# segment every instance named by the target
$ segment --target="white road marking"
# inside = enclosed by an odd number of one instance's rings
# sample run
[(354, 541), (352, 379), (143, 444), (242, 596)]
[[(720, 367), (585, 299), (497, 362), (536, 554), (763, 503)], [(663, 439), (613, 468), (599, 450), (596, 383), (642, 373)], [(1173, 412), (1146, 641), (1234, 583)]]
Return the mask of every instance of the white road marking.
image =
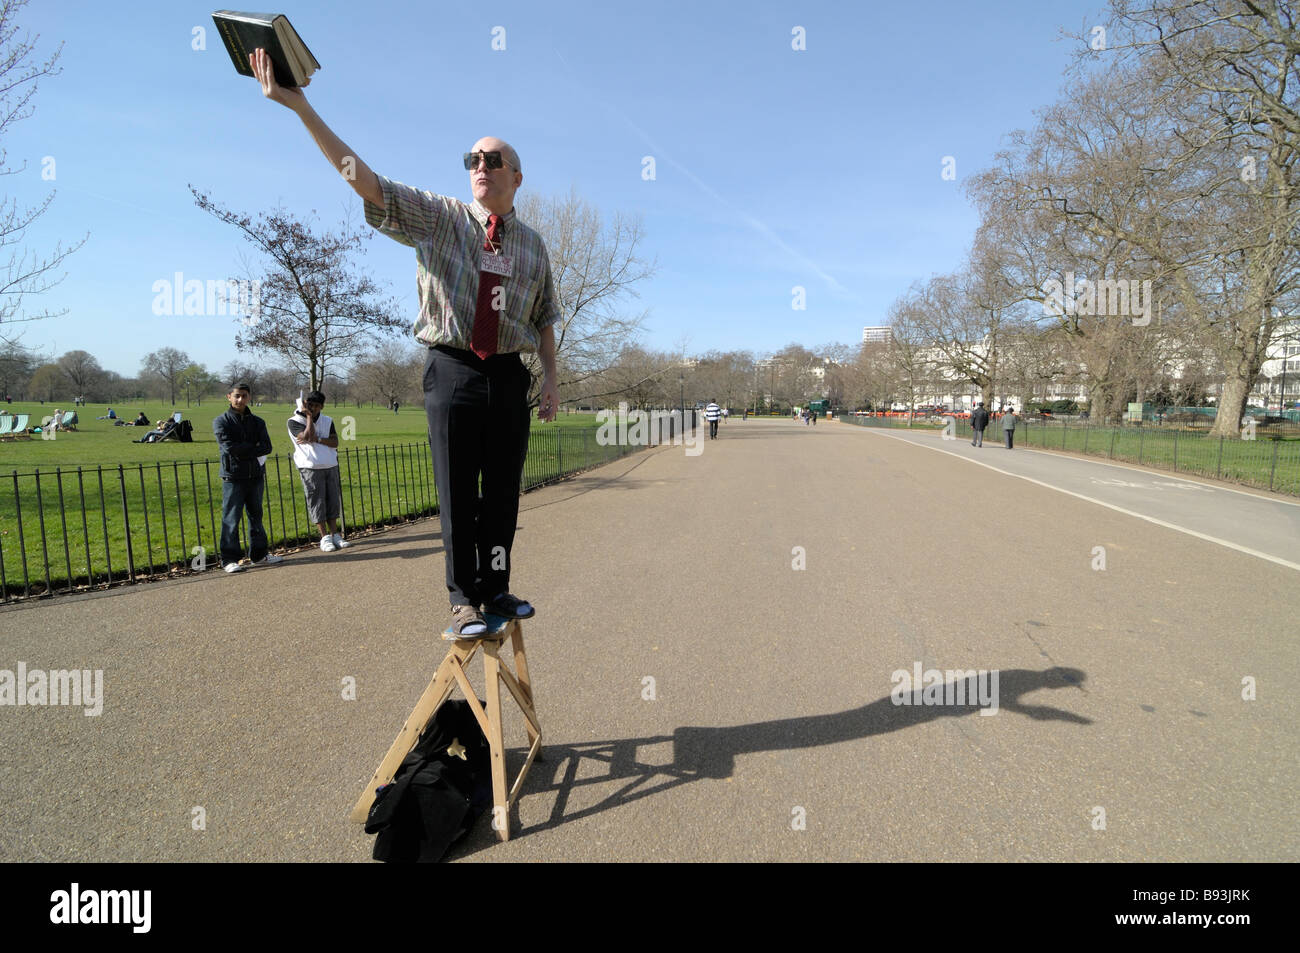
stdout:
[(883, 431), (862, 427), (864, 431), (901, 440), (912, 445), (937, 452), (1048, 488), (1113, 510), (1167, 528), (1249, 555), (1266, 560), (1293, 570), (1300, 571), (1300, 564), (1185, 527), (1126, 509), (1122, 507), (988, 464), (939, 447), (930, 446)]
[[(1078, 460), (1104, 466), (1130, 470), (1151, 476), (1164, 475), (1170, 472), (1154, 470), (1136, 465), (1125, 464), (1108, 459), (1103, 459), (1084, 454), (1075, 456), (1065, 452), (1025, 446), (1018, 448), (1024, 452)], [(1178, 473), (1176, 477), (1180, 482), (1190, 483), (1215, 491), (1229, 492), (1275, 503), (1300, 507), (1300, 501), (1281, 499), (1265, 495), (1269, 491), (1262, 489), (1255, 491), (1236, 487), (1204, 483)], [(926, 436), (938, 432), (913, 431), (913, 435)], [(863, 430), (874, 430), (881, 432), (878, 428), (864, 427), (860, 425), (851, 425)]]
[[(1024, 447), (1025, 452), (1073, 459), (1105, 466), (1126, 469), (1152, 476), (1165, 474), (1169, 471), (1155, 471), (1139, 466), (1120, 463), (1107, 459), (1094, 458), (1089, 455), (1073, 456), (1067, 453), (1028, 447)], [(1235, 493), (1256, 499), (1285, 505), (1300, 506), (1300, 502), (1262, 495), (1268, 491), (1262, 489), (1257, 492), (1239, 488), (1214, 484), (1207, 484), (1179, 474), (1176, 478), (1181, 482), (1191, 483), (1208, 489)]]

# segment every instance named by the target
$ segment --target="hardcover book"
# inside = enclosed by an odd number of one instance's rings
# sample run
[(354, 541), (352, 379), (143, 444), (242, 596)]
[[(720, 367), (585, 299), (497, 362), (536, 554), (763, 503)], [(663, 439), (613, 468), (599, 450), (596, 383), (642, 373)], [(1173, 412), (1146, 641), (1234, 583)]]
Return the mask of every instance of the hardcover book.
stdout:
[(249, 62), (250, 55), (259, 47), (265, 50), (272, 60), (275, 79), (283, 87), (302, 87), (320, 65), (284, 15), (240, 12), (227, 10), (220, 10), (211, 14), (238, 73), (250, 77), (254, 75)]

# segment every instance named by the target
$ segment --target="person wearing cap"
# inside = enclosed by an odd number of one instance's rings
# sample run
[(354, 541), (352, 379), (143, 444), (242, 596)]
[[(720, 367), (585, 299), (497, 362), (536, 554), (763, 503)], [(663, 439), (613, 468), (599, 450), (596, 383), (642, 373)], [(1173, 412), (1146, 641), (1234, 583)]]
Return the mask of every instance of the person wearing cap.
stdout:
[(339, 533), (339, 519), (341, 515), (341, 487), (337, 448), (338, 438), (332, 419), (321, 413), (326, 399), (318, 389), (307, 394), (287, 424), (289, 434), (294, 443), (294, 461), (301, 475), (309, 518), (317, 527), (320, 534), (320, 549), (326, 553), (350, 546)]
[(982, 401), (976, 403), (971, 416), (971, 424), (973, 435), (972, 446), (981, 447), (985, 430), (989, 421), (989, 414)]
[(1005, 445), (1008, 450), (1013, 449), (1014, 435), (1014, 431), (1018, 422), (1018, 418), (1012, 406), (1008, 405), (1001, 420), (1005, 438)]
[(323, 122), (300, 88), (281, 88), (265, 50), (256, 49), (248, 59), (265, 97), (295, 111), (326, 158), (363, 200), (366, 222), (383, 234), (416, 250), (419, 315), (413, 326), (416, 339), (428, 349), (422, 381), (438, 503), (453, 636), (472, 639), (487, 633), (483, 611), (508, 618), (528, 618), (536, 614), (532, 605), (508, 592), (523, 467), (528, 450), (530, 373), (520, 353), (537, 352), (543, 370), (537, 417), (553, 421), (559, 406), (554, 325), (562, 317), (542, 236), (518, 219), (512, 201), (523, 180), (519, 155), (511, 145), (495, 137), (481, 137), (463, 157), (473, 201), (468, 203), (379, 176)]

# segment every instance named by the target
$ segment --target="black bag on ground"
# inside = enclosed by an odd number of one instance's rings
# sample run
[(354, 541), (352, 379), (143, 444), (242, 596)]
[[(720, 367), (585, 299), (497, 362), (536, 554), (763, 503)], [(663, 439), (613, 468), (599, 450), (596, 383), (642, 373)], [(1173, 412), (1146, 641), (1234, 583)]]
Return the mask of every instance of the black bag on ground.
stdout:
[(437, 863), (450, 845), (471, 829), (480, 814), (492, 804), (490, 748), (466, 700), (449, 698), (437, 711), (431, 724), (399, 767), (392, 782), (379, 789), (368, 816), (364, 832), (377, 835), (372, 855), (377, 861)]

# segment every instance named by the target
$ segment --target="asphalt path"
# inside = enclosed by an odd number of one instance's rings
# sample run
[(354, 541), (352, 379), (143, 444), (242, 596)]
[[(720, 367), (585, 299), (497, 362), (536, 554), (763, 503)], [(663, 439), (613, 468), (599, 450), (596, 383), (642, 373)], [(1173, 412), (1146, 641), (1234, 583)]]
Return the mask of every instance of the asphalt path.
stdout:
[(1242, 490), (1221, 482), (1210, 482), (1177, 474), (1018, 446), (1010, 451), (991, 434), (981, 447), (973, 447), (968, 439), (944, 439), (938, 431), (916, 432), (863, 428), (867, 432), (924, 446), (1103, 505), (1300, 571), (1300, 501), (1278, 495)]
[[(1068, 456), (952, 446), (844, 425), (730, 420), (697, 456), (672, 447), (650, 449), (522, 499), (512, 591), (539, 606), (525, 630), (547, 752), (526, 781), (510, 843), (498, 844), (485, 816), (451, 858), (476, 861), (683, 860), (1009, 860), (1240, 861), (1297, 859), (1297, 580), (1294, 547), (1241, 526), (1244, 494), (1094, 484)], [(368, 861), (372, 842), (346, 815), (444, 654), (442, 556), (435, 519), (358, 539), (349, 551), (292, 553), (282, 565), (231, 576), (219, 573), (0, 610), (0, 669), (103, 669), (103, 713), (91, 718), (74, 707), (0, 707), (0, 857), (7, 860)], [(973, 690), (964, 704), (919, 693), (896, 705), (898, 674), (920, 667)], [(1134, 483), (1187, 482), (1161, 473), (1103, 468)], [(511, 726), (512, 767), (522, 761), (522, 723)], [(976, 697), (997, 672), (997, 711)]]

